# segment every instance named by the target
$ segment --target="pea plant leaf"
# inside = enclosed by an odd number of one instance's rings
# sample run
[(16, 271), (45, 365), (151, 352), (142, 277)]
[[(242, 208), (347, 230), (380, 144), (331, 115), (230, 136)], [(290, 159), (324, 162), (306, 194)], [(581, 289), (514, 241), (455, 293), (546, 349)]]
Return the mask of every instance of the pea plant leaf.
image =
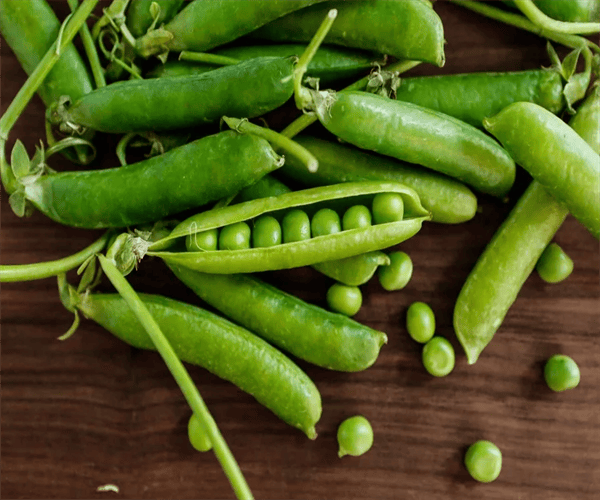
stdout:
[(576, 69), (580, 54), (581, 54), (581, 49), (576, 49), (567, 55), (564, 59), (562, 63), (562, 75), (565, 80), (569, 81), (574, 74)]
[(77, 290), (78, 293), (82, 293), (91, 288), (96, 280), (97, 276), (97, 257), (94, 255), (92, 255), (83, 263), (77, 271), (77, 274), (82, 275), (81, 279), (78, 285)]
[(546, 46), (547, 52), (552, 64), (553, 69), (554, 68), (562, 74), (562, 64), (558, 55), (556, 51), (549, 41), (548, 41)]
[(26, 197), (23, 189), (19, 189), (9, 196), (9, 203), (14, 213), (19, 217), (27, 217), (31, 215), (33, 211), (33, 207)]
[(21, 141), (17, 140), (12, 150), (11, 155), (11, 167), (13, 172), (15, 176), (19, 181), (31, 173), (31, 162), (28, 154), (25, 147)]

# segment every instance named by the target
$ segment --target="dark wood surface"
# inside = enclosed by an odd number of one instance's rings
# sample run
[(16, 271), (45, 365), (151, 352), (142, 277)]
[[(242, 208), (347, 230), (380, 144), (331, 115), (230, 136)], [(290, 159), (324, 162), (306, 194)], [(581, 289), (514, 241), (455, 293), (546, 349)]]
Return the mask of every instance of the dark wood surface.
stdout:
[[(332, 373), (300, 362), (322, 393), (323, 413), (315, 442), (285, 424), (246, 394), (197, 367), (188, 367), (258, 499), (446, 499), (535, 500), (591, 499), (600, 488), (599, 365), (599, 243), (570, 216), (555, 238), (576, 262), (572, 276), (561, 284), (547, 285), (535, 273), (528, 280), (496, 336), (475, 365), (469, 367), (454, 334), (451, 321), (454, 301), (472, 266), (528, 180), (522, 175), (507, 204), (480, 196), (480, 211), (470, 223), (454, 226), (427, 224), (418, 235), (401, 246), (414, 260), (414, 278), (404, 290), (387, 294), (375, 280), (362, 287), (365, 304), (355, 319), (389, 334), (389, 342), (372, 368), (357, 374)], [(213, 454), (196, 454), (187, 441), (186, 424), (191, 412), (158, 354), (130, 349), (90, 321), (83, 321), (77, 333), (65, 343), (55, 339), (69, 328), (73, 317), (60, 304), (54, 279), (2, 285), (2, 498), (232, 498), (232, 492)], [(528, 69), (548, 65), (543, 39), (486, 20), (446, 3), (435, 4), (445, 24), (447, 63), (443, 69), (421, 66), (413, 74)], [(39, 214), (24, 220), (13, 215), (2, 192), (1, 262), (8, 265), (61, 258), (84, 247), (100, 233), (63, 228)], [(439, 380), (426, 374), (420, 362), (420, 347), (409, 338), (404, 326), (406, 307), (416, 299), (430, 303), (437, 315), (438, 333), (450, 339), (458, 354), (453, 374)], [(466, 447), (477, 439), (490, 439), (501, 448), (504, 460), (502, 474), (493, 484), (480, 484), (471, 479), (462, 464)], [(374, 425), (374, 447), (363, 457), (337, 459), (336, 428), (343, 419), (363, 413)], [(173, 279), (159, 262), (146, 261), (130, 278), (138, 290), (161, 294), (198, 304), (199, 300)], [(266, 274), (266, 280), (322, 306), (329, 280), (310, 269)], [(554, 353), (570, 354), (581, 367), (581, 383), (575, 390), (553, 394), (543, 382), (542, 363)], [(36, 96), (11, 133), (8, 151), (18, 136), (30, 151), (43, 135), (43, 105)], [(2, 113), (26, 78), (8, 46), (2, 45)], [(106, 145), (97, 164), (116, 165), (116, 158)], [(96, 487), (109, 483), (119, 485), (120, 493), (97, 493)]]

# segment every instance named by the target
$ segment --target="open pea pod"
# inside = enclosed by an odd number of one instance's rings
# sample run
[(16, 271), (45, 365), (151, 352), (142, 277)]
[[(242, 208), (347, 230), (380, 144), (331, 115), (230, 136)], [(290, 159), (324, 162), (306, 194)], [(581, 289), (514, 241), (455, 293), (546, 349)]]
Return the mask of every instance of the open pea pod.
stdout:
[[(176, 264), (199, 271), (220, 274), (249, 273), (300, 267), (349, 257), (389, 247), (407, 240), (419, 231), (424, 220), (431, 220), (431, 215), (422, 206), (416, 193), (402, 184), (391, 182), (357, 182), (315, 188), (242, 203), (197, 214), (178, 225), (169, 236), (150, 245), (147, 254), (161, 258), (170, 264)], [(405, 215), (403, 220), (349, 230), (296, 242), (282, 244), (270, 247), (251, 248), (240, 250), (220, 250), (191, 252), (165, 251), (180, 239), (209, 230), (240, 222), (251, 222), (257, 217), (267, 214), (279, 220), (291, 209), (302, 209), (310, 216), (325, 206), (341, 213), (350, 206), (357, 204), (370, 205), (370, 201), (377, 193), (398, 193), (403, 197)]]

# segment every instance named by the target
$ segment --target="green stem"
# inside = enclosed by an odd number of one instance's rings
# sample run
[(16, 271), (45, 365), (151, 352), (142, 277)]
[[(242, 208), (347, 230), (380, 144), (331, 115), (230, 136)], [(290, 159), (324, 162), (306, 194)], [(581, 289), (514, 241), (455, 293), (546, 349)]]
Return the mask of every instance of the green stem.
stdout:
[(16, 179), (5, 156), (5, 143), (12, 128), (21, 114), (48, 74), (59, 59), (62, 53), (71, 42), (94, 8), (99, 0), (84, 0), (80, 8), (75, 12), (62, 33), (62, 37), (53, 44), (17, 94), (0, 120), (0, 175), (5, 188), (8, 194), (12, 194), (18, 185)]
[(92, 30), (92, 35), (94, 39), (97, 39), (102, 29), (110, 24), (113, 24), (115, 19), (124, 20), (127, 7), (130, 0), (114, 0), (108, 8), (103, 9), (103, 16), (97, 21)]
[(126, 150), (129, 144), (138, 134), (137, 132), (132, 132), (123, 136), (119, 141), (116, 148), (116, 154), (122, 167), (127, 166), (126, 154)]
[(545, 14), (530, 0), (514, 0), (520, 11), (533, 23), (543, 29), (564, 34), (579, 34), (588, 35), (600, 32), (600, 23), (584, 22), (565, 22), (554, 19)]
[(310, 101), (310, 95), (307, 95), (307, 91), (302, 86), (302, 80), (308, 68), (308, 66), (315, 55), (337, 16), (338, 11), (335, 9), (331, 9), (306, 48), (304, 52), (300, 57), (294, 71), (294, 90), (296, 106), (300, 109), (304, 109), (308, 101)]
[(69, 271), (78, 267), (91, 256), (102, 251), (112, 234), (109, 230), (100, 238), (89, 246), (77, 253), (61, 259), (53, 261), (22, 265), (0, 265), (0, 282), (16, 282), (37, 280), (56, 276)]
[(237, 64), (242, 61), (238, 59), (220, 55), (207, 53), (186, 51), (182, 51), (179, 56), (179, 60), (203, 63), (217, 65), (222, 66), (233, 65)]
[[(306, 113), (296, 119), (286, 127), (280, 134), (291, 139), (317, 121), (316, 113)], [(406, 61), (399, 61), (388, 66), (385, 69), (389, 71), (394, 71), (401, 74), (421, 64), (421, 62), (408, 60)], [(363, 78), (343, 89), (344, 91), (363, 90), (366, 86), (369, 80), (369, 74)]]
[(158, 325), (135, 291), (110, 260), (99, 254), (99, 260), (104, 272), (118, 292), (127, 303), (147, 332), (180, 388), (189, 405), (200, 420), (213, 445), (214, 451), (239, 500), (252, 500), (253, 496), (238, 465), (200, 394), (182, 363), (179, 359)]
[(462, 7), (478, 13), (484, 16), (527, 31), (573, 49), (580, 48), (586, 45), (595, 52), (600, 52), (600, 47), (591, 41), (576, 35), (562, 34), (546, 30), (535, 25), (524, 16), (499, 9), (483, 2), (468, 0), (449, 0)]
[(295, 157), (305, 165), (309, 172), (316, 172), (318, 168), (318, 161), (308, 150), (289, 138), (277, 132), (251, 123), (246, 119), (222, 117), (229, 127), (241, 133), (245, 133), (261, 137), (273, 144), (279, 152), (283, 151)]
[[(81, 38), (92, 72), (96, 84), (96, 88), (100, 88), (106, 86), (106, 82), (103, 69), (93, 40), (88, 26), (84, 23), (81, 28), (80, 33)], [(79, 7), (79, 0), (68, 0), (69, 6), (73, 12)]]

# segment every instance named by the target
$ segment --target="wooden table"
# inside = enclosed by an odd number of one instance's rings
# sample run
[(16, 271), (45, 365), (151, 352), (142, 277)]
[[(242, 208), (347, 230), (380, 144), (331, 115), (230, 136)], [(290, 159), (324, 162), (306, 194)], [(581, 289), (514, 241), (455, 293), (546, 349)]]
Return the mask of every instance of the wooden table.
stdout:
[[(299, 362), (321, 391), (324, 407), (316, 442), (286, 425), (246, 394), (197, 367), (188, 367), (258, 499), (498, 499), (546, 500), (587, 499), (600, 489), (599, 366), (599, 243), (570, 216), (555, 238), (575, 261), (575, 272), (563, 284), (547, 285), (535, 274), (528, 279), (497, 335), (476, 364), (469, 367), (452, 330), (453, 302), (475, 261), (528, 182), (522, 174), (507, 204), (481, 196), (479, 212), (471, 222), (455, 226), (426, 224), (418, 235), (400, 246), (414, 259), (414, 278), (404, 290), (388, 294), (375, 279), (363, 287), (364, 305), (355, 319), (387, 333), (390, 339), (374, 366), (361, 374), (334, 373)], [(2, 285), (2, 498), (232, 498), (232, 492), (213, 453), (197, 454), (189, 445), (185, 428), (191, 412), (158, 354), (131, 349), (91, 322), (84, 320), (75, 336), (63, 343), (55, 339), (69, 328), (73, 317), (60, 304), (54, 279)], [(421, 65), (412, 74), (426, 74), (529, 69), (549, 65), (543, 39), (484, 19), (441, 1), (436, 6), (446, 29), (447, 64), (442, 69)], [(80, 250), (100, 234), (61, 227), (39, 214), (24, 220), (15, 217), (2, 196), (2, 264), (14, 264), (56, 259)], [(457, 366), (448, 378), (429, 377), (420, 363), (420, 347), (409, 338), (404, 325), (406, 307), (415, 300), (429, 302), (436, 313), (439, 333), (452, 341), (457, 353)], [(493, 484), (480, 484), (470, 478), (462, 462), (467, 446), (478, 439), (490, 439), (501, 448), (504, 460), (502, 474)], [(356, 413), (370, 418), (375, 434), (374, 448), (362, 457), (337, 459), (336, 428), (343, 419)], [(177, 282), (159, 262), (147, 261), (130, 278), (137, 289), (199, 304), (199, 299)], [(266, 275), (265, 279), (314, 303), (324, 305), (325, 290), (332, 282), (308, 268)], [(581, 383), (575, 390), (555, 394), (546, 387), (542, 373), (544, 361), (555, 352), (571, 355), (581, 367)], [(31, 152), (43, 133), (43, 106), (36, 96), (12, 132), (8, 152), (18, 136)], [(2, 113), (26, 78), (8, 46), (2, 45)], [(98, 164), (116, 166), (116, 157), (103, 147)], [(97, 493), (96, 487), (109, 483), (119, 485), (120, 493)], [(67, 12), (63, 4), (55, 4), (61, 16)], [(52, 165), (64, 170), (60, 159)]]

